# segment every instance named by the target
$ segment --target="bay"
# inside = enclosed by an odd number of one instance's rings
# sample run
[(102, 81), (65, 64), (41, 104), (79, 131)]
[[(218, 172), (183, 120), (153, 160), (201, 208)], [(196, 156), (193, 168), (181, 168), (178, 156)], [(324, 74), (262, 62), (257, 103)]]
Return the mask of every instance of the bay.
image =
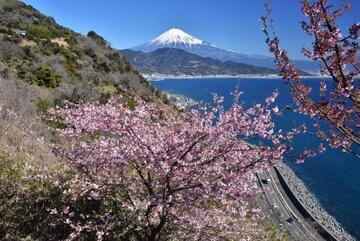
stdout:
[[(303, 164), (296, 164), (291, 155), (287, 157), (286, 162), (294, 171), (318, 200), (323, 208), (331, 215), (352, 235), (360, 240), (360, 160), (351, 154), (345, 153), (338, 149), (327, 149), (327, 151), (312, 158), (306, 159)], [(251, 78), (248, 79), (244, 78), (203, 78), (199, 79), (167, 79), (151, 82), (158, 88), (162, 90), (187, 96), (199, 101), (211, 102), (212, 98), (212, 92), (224, 97), (224, 105), (226, 109), (231, 105), (232, 99), (230, 93), (238, 88), (245, 93), (240, 98), (246, 107), (248, 107), (255, 103), (262, 103), (276, 88), (281, 92), (277, 99), (276, 103), (283, 112), (283, 116), (279, 116), (274, 119), (278, 129), (288, 130), (292, 127), (305, 123), (310, 124), (311, 120), (306, 116), (292, 111), (288, 107), (292, 105), (292, 101), (288, 92), (288, 88), (281, 79)], [(296, 137), (292, 145), (295, 152), (309, 148), (313, 148), (318, 146), (320, 142), (316, 137), (308, 135), (301, 135)], [(317, 96), (319, 91), (319, 79), (303, 79), (304, 83), (312, 87), (314, 96)], [(330, 79), (328, 84), (331, 85)]]

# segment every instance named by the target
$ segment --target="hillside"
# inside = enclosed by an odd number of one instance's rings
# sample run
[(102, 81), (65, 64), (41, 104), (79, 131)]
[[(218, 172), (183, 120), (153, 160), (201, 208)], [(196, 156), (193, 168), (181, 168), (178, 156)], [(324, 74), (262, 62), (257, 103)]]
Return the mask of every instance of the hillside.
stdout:
[(222, 62), (216, 59), (202, 57), (185, 51), (181, 49), (173, 48), (161, 48), (149, 53), (145, 53), (138, 51), (129, 50), (129, 49), (121, 51), (131, 63), (138, 68), (141, 73), (146, 74), (155, 74), (153, 73), (168, 75), (229, 75), (252, 74), (277, 74), (276, 70), (264, 67), (261, 67), (228, 61)]
[[(279, 156), (280, 149), (260, 146), (249, 149), (238, 133), (259, 132), (271, 136), (272, 122), (266, 123), (258, 122), (259, 118), (270, 119), (271, 108), (258, 108), (250, 115), (239, 101), (229, 113), (215, 107), (203, 112), (178, 112), (163, 103), (168, 103), (169, 99), (143, 78), (121, 53), (111, 47), (105, 39), (92, 31), (84, 36), (57, 24), (53, 18), (44, 15), (32, 7), (15, 0), (0, 0), (0, 240), (54, 241), (65, 240), (102, 241), (136, 240), (140, 241), (169, 240), (198, 240), (199, 223), (205, 221), (199, 235), (210, 234), (208, 240), (235, 240), (243, 237), (252, 240), (264, 240), (285, 239), (287, 234), (273, 225), (269, 210), (257, 214), (262, 206), (260, 198), (250, 204), (254, 189), (245, 187), (255, 186), (248, 172), (259, 168), (259, 160), (266, 162), (270, 156)], [(179, 63), (190, 61), (204, 61), (204, 69), (217, 65), (218, 61), (190, 55), (180, 50), (165, 50), (157, 51), (173, 53)], [(230, 228), (223, 231), (216, 227), (223, 222)], [(239, 64), (227, 63), (227, 69), (236, 68)], [(228, 157), (231, 152), (235, 152), (231, 166)], [(249, 71), (255, 66), (240, 65)], [(108, 99), (119, 94), (124, 98)], [(217, 178), (229, 173), (229, 178)], [(260, 220), (254, 228), (254, 219)]]
[[(67, 188), (62, 188), (58, 184), (70, 187), (74, 186), (74, 182), (68, 185), (67, 181), (82, 175), (66, 165), (65, 160), (55, 155), (53, 145), (62, 143), (66, 145), (71, 144), (54, 129), (64, 127), (62, 120), (54, 120), (48, 110), (56, 105), (61, 107), (65, 100), (78, 103), (93, 101), (106, 102), (112, 95), (122, 95), (121, 104), (127, 108), (134, 108), (136, 104), (134, 99), (139, 96), (148, 102), (155, 103), (167, 102), (167, 98), (142, 77), (123, 55), (111, 47), (103, 38), (91, 30), (87, 37), (57, 24), (53, 18), (44, 15), (32, 7), (15, 0), (0, 0), (0, 240), (45, 240), (50, 241), (65, 240), (71, 233), (71, 228), (63, 225), (53, 228), (53, 217), (48, 208), (58, 208), (60, 203), (66, 200), (65, 194)], [(49, 178), (53, 174), (62, 178), (54, 184)], [(83, 207), (98, 207), (85, 200)], [(97, 240), (89, 235), (80, 240)], [(98, 216), (92, 212), (91, 215)]]
[(16, 0), (0, 0), (0, 81), (15, 84), (20, 88), (26, 88), (33, 91), (31, 101), (38, 102), (40, 97), (45, 98), (49, 104), (66, 99), (70, 99), (74, 101), (83, 100), (105, 100), (114, 94), (122, 94), (129, 97), (137, 95), (152, 101), (166, 101), (165, 97), (140, 75), (136, 69), (126, 60), (124, 56), (110, 46), (102, 37), (91, 30), (86, 37), (57, 24), (53, 18), (44, 15), (32, 7)]

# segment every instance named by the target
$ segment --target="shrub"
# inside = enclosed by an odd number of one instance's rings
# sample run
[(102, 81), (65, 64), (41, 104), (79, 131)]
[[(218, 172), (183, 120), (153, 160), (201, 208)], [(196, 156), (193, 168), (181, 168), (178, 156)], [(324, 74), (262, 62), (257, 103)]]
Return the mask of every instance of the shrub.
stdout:
[(108, 45), (107, 41), (101, 36), (99, 35), (94, 31), (89, 31), (87, 35), (89, 37), (96, 41), (98, 44), (103, 45)]
[(89, 48), (86, 48), (84, 49), (84, 53), (94, 59), (97, 57), (96, 53), (93, 48), (87, 47)]
[(15, 35), (6, 35), (2, 38), (6, 41), (13, 42), (17, 44), (21, 42), (21, 38), (19, 36)]
[(38, 168), (34, 168), (29, 172), (29, 166), (17, 161), (12, 160), (0, 152), (0, 237), (6, 238), (4, 240), (39, 240), (63, 240), (70, 231), (70, 229), (64, 225), (59, 225), (55, 228), (50, 226), (51, 220), (52, 219), (50, 210), (54, 207), (62, 205), (63, 201), (62, 197), (65, 186), (58, 185), (41, 172), (35, 171)]
[(0, 40), (0, 58), (6, 61), (8, 61), (12, 58), (20, 58), (24, 57), (24, 51), (18, 45), (13, 42), (5, 41)]
[(118, 90), (117, 90), (116, 86), (112, 85), (114, 84), (108, 84), (110, 85), (105, 85), (101, 86), (101, 92), (107, 94), (112, 95), (116, 94)]
[(17, 76), (21, 79), (30, 84), (38, 84), (38, 80), (36, 75), (25, 65), (24, 64), (21, 64), (17, 65)]
[(67, 34), (66, 30), (65, 30), (51, 26), (38, 25), (32, 24), (34, 25), (30, 25), (27, 27), (28, 35), (31, 37), (33, 37), (41, 39), (45, 39), (49, 40), (55, 38), (61, 37), (65, 37), (68, 35)]
[(78, 43), (77, 39), (75, 35), (69, 34), (71, 35), (68, 35), (65, 39), (65, 41), (69, 43), (70, 46), (73, 46), (77, 44)]
[(11, 34), (11, 30), (8, 29), (8, 28), (4, 26), (0, 26), (0, 33), (9, 34)]
[(130, 63), (126, 63), (125, 66), (125, 72), (134, 72), (135, 69), (134, 68)]
[[(126, 222), (127, 215), (121, 207), (122, 198), (122, 194), (110, 188), (106, 191), (108, 195), (103, 196), (98, 199), (93, 199), (95, 187), (91, 185), (87, 186), (79, 186), (78, 183), (87, 179), (86, 176), (80, 175), (67, 171), (66, 167), (58, 166), (57, 171), (37, 169), (38, 167), (12, 160), (7, 156), (0, 153), (0, 234), (1, 240), (27, 240), (50, 241), (64, 240), (72, 234), (72, 228), (79, 229), (79, 240), (88, 240), (93, 241), (97, 240), (98, 234), (96, 230), (87, 230), (78, 228), (88, 225), (92, 227), (103, 227), (101, 217), (105, 217), (111, 213), (115, 215), (117, 220), (111, 220), (121, 223)], [(116, 237), (124, 236), (124, 232), (128, 232), (125, 236), (130, 237), (134, 235), (124, 227), (109, 228), (108, 240), (121, 240)], [(57, 219), (70, 214), (74, 219), (67, 223), (59, 223)], [(92, 220), (90, 223), (88, 217)]]
[(23, 4), (20, 1), (16, 0), (1, 0), (0, 3), (0, 9), (2, 9), (7, 12), (7, 11), (11, 11), (16, 8), (20, 7)]
[(37, 102), (36, 109), (38, 113), (38, 114), (42, 115), (47, 114), (49, 109), (53, 107), (54, 104), (53, 101), (52, 101), (48, 99), (39, 98)]
[(30, 60), (34, 58), (35, 56), (34, 52), (34, 48), (30, 47), (31, 46), (27, 46), (23, 48), (23, 49), (26, 59), (30, 59)]
[(128, 97), (127, 104), (128, 108), (132, 110), (135, 110), (136, 106), (136, 102), (135, 102), (134, 98), (130, 97), (129, 99)]
[(43, 54), (44, 52), (44, 54), (49, 56), (51, 55), (58, 54), (60, 51), (60, 47), (56, 44), (53, 43), (49, 41), (45, 41), (43, 44), (43, 45), (40, 49)]
[(65, 69), (71, 74), (76, 75), (78, 75), (77, 68), (76, 64), (72, 61), (70, 60), (66, 60), (64, 64)]
[(62, 77), (58, 74), (48, 65), (43, 65), (40, 69), (37, 75), (38, 81), (38, 85), (53, 88), (57, 87), (60, 82), (62, 81)]
[(104, 61), (100, 61), (102, 62), (95, 62), (93, 65), (93, 69), (94, 67), (95, 71), (99, 72), (103, 72), (108, 73), (111, 71), (110, 66)]
[(28, 34), (31, 36), (38, 38), (42, 38), (49, 39), (53, 37), (54, 37), (48, 27), (47, 27), (40, 25), (32, 25), (28, 27)]

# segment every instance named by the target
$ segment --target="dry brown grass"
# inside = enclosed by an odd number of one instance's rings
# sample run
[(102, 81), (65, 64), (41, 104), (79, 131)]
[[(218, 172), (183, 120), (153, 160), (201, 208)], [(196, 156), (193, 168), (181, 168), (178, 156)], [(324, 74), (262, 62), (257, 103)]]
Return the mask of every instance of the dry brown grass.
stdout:
[(34, 41), (30, 40), (22, 39), (22, 40), (19, 44), (19, 46), (24, 48), (25, 47), (36, 47), (37, 45)]
[(17, 83), (11, 77), (7, 78), (0, 78), (0, 151), (8, 156), (13, 160), (25, 160), (28, 162), (35, 162), (41, 166), (48, 165), (51, 163), (58, 162), (56, 158), (51, 152), (49, 142), (53, 137), (48, 128), (37, 115), (37, 103), (40, 98), (48, 98), (48, 93), (44, 91), (40, 88), (35, 86), (29, 86), (21, 83)]
[[(6, 156), (10, 163), (26, 165), (47, 169), (51, 169), (59, 164), (63, 162), (52, 154), (50, 145), (55, 137), (48, 127), (37, 115), (37, 102), (39, 98), (45, 99), (49, 98), (49, 93), (40, 87), (25, 85), (21, 83), (17, 83), (11, 75), (6, 78), (0, 76), (0, 155)], [(269, 220), (266, 216), (266, 209), (259, 214), (254, 214), (250, 215), (244, 220), (237, 224), (242, 234), (242, 239), (254, 241), (258, 240), (273, 241), (291, 240), (289, 239), (281, 239), (284, 235), (283, 231), (273, 226), (269, 226)], [(258, 208), (259, 206), (256, 199), (250, 201), (253, 208)], [(19, 198), (28, 199), (28, 195), (19, 196)], [(33, 192), (34, 199), (38, 198), (36, 192)], [(5, 201), (10, 207), (13, 204)], [(12, 111), (16, 113), (16, 118), (12, 113)], [(48, 198), (45, 193), (43, 199)], [(33, 212), (37, 215), (37, 209)], [(256, 220), (257, 225), (254, 224)], [(238, 240), (241, 238), (232, 240)]]
[(51, 40), (51, 42), (56, 44), (61, 47), (66, 48), (70, 47), (69, 46), (69, 45), (62, 36), (61, 38), (56, 38)]

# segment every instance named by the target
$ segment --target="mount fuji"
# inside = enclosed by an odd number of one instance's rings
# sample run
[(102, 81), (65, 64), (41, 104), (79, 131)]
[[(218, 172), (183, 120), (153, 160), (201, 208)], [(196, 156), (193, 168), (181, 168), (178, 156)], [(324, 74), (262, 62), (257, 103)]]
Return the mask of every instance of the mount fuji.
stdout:
[[(190, 53), (198, 55), (202, 57), (208, 57), (217, 59), (223, 62), (229, 61), (270, 68), (274, 68), (274, 58), (266, 56), (256, 55), (249, 55), (240, 53), (222, 48), (193, 36), (180, 29), (172, 28), (152, 40), (144, 44), (131, 48), (131, 50), (149, 53), (161, 48), (175, 48), (184, 50)], [(304, 71), (315, 73), (319, 71), (319, 64), (313, 61), (296, 60), (294, 61), (298, 68)]]
[(137, 51), (146, 52), (151, 52), (157, 49), (162, 48), (172, 48), (187, 49), (185, 50), (192, 49), (198, 49), (206, 47), (215, 47), (210, 44), (195, 37), (181, 30), (182, 29), (172, 28), (157, 37), (149, 42), (133, 48), (132, 49)]

